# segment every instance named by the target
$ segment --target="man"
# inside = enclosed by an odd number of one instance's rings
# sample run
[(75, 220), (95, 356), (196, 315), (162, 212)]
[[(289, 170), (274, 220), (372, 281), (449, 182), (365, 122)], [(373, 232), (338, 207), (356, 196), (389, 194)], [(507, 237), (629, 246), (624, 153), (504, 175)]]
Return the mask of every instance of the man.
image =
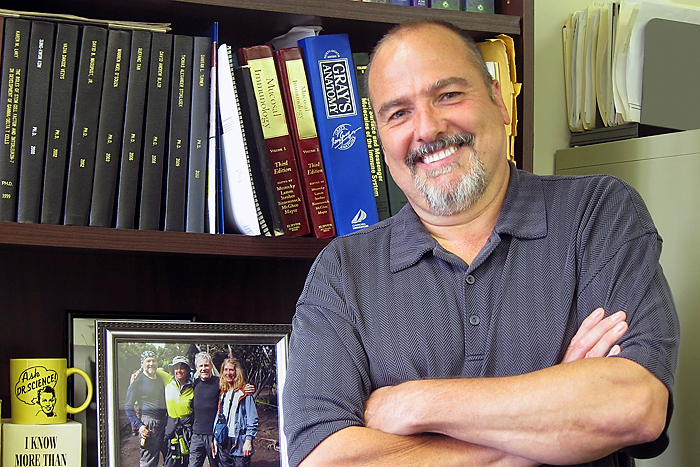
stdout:
[(187, 466), (189, 462), (189, 446), (192, 434), (193, 415), (192, 402), (194, 395), (194, 390), (190, 375), (190, 364), (187, 358), (183, 356), (176, 356), (169, 366), (172, 374), (163, 372), (161, 376), (165, 378), (165, 399), (168, 416), (164, 437), (167, 449), (164, 467)]
[(368, 77), (368, 88), (389, 170), (410, 201), (398, 215), (364, 230), (335, 240), (319, 255), (310, 272), (294, 318), (284, 405), (290, 465), (504, 465), (579, 464), (599, 467), (632, 464), (632, 456), (657, 456), (667, 445), (666, 429), (672, 408), (671, 390), (676, 366), (679, 326), (670, 292), (659, 263), (661, 241), (643, 203), (634, 189), (611, 177), (539, 177), (516, 169), (506, 158), (505, 124), (510, 122), (497, 82), (492, 80), (475, 45), (444, 23), (419, 22), (403, 24), (386, 36), (375, 49)]
[[(127, 389), (125, 408), (126, 414), (133, 427), (138, 430), (141, 443), (140, 467), (157, 467), (162, 449), (164, 432), (167, 415), (164, 394), (165, 386), (163, 381), (157, 374), (157, 360), (154, 352), (147, 350), (142, 352), (140, 359), (142, 371)], [(137, 402), (139, 407), (139, 414), (137, 415), (134, 407)]]
[(204, 460), (208, 458), (210, 467), (215, 467), (219, 464), (212, 454), (212, 437), (214, 422), (218, 408), (219, 392), (219, 377), (213, 375), (214, 367), (211, 355), (207, 352), (199, 352), (195, 357), (197, 376), (194, 382), (194, 396), (192, 402), (194, 421), (192, 428), (192, 438), (190, 446), (190, 456), (189, 467), (202, 467)]
[(40, 413), (44, 413), (46, 417), (56, 417), (55, 409), (55, 405), (57, 400), (54, 388), (48, 385), (39, 389), (37, 394), (38, 396), (38, 402), (40, 406), (40, 410), (37, 412), (37, 416)]

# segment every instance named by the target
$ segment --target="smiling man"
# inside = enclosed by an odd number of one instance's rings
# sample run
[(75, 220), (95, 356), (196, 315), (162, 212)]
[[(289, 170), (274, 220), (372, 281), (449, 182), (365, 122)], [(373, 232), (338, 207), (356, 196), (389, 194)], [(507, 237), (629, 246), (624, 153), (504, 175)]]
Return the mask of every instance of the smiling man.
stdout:
[(509, 120), (497, 82), (492, 81), (476, 45), (447, 23), (411, 22), (396, 27), (375, 48), (367, 83), (388, 168), (410, 202), (395, 216), (357, 233), (335, 239), (318, 257), (310, 271), (294, 316), (283, 408), (291, 465), (456, 465), (585, 465), (599, 467), (632, 465), (632, 458), (656, 456), (668, 445), (666, 430), (672, 409), (671, 393), (677, 361), (679, 326), (672, 298), (659, 261), (661, 240), (641, 198), (631, 187), (612, 177), (541, 177), (518, 170), (507, 161), (505, 127)]
[[(125, 407), (126, 414), (130, 422), (138, 431), (141, 443), (140, 467), (156, 467), (159, 461), (163, 443), (163, 438), (167, 417), (166, 405), (164, 393), (165, 385), (163, 381), (157, 374), (157, 360), (154, 352), (147, 350), (142, 352), (140, 359), (141, 363), (141, 371), (127, 389)], [(140, 412), (134, 411), (137, 403)]]
[(213, 374), (214, 366), (211, 355), (207, 352), (202, 351), (195, 355), (196, 377), (194, 383), (194, 395), (192, 401), (192, 405), (194, 416), (194, 422), (192, 428), (192, 439), (190, 447), (190, 454), (189, 467), (202, 467), (207, 458), (210, 466), (218, 466), (218, 460), (214, 458), (212, 451), (213, 431), (214, 423), (218, 407), (219, 393), (219, 376)]
[(53, 387), (47, 385), (39, 389), (38, 394), (38, 402), (41, 408), (37, 415), (42, 412), (47, 417), (55, 417), (57, 416), (54, 410), (55, 406), (57, 400), (55, 390)]

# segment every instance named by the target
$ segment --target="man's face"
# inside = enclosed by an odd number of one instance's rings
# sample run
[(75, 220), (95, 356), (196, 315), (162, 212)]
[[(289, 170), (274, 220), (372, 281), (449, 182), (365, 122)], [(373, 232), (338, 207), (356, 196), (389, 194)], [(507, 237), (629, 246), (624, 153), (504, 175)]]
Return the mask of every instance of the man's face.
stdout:
[(197, 371), (198, 369), (200, 379), (205, 380), (209, 379), (212, 375), (212, 365), (208, 359), (203, 359), (197, 366)]
[(39, 403), (43, 412), (48, 415), (49, 415), (53, 412), (56, 401), (55, 395), (47, 392), (42, 392), (39, 397)]
[(155, 357), (147, 357), (142, 363), (142, 367), (146, 375), (153, 378), (156, 374), (157, 366), (157, 361)]
[(174, 375), (175, 377), (181, 384), (186, 382), (189, 378), (189, 368), (187, 365), (180, 363), (178, 367), (174, 370)]
[(374, 58), (370, 72), (369, 90), (373, 108), (377, 114), (377, 123), (387, 162), (393, 178), (406, 194), (414, 208), (442, 216), (464, 212), (482, 199), (495, 176), (497, 186), (507, 175), (505, 124), (510, 121), (497, 84), (488, 86), (473, 61), (471, 53), (459, 37), (443, 27), (429, 26), (411, 31), (405, 31), (385, 42)]

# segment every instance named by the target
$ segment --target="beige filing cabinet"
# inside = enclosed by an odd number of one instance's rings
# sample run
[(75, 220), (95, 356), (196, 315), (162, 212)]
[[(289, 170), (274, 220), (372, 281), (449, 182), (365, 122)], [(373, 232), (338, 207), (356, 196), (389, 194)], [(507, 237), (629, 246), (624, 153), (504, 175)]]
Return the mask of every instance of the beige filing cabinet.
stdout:
[(661, 262), (673, 293), (681, 324), (681, 342), (679, 363), (675, 385), (675, 410), (670, 430), (671, 442), (669, 448), (658, 458), (636, 462), (641, 467), (683, 467), (700, 465), (700, 372), (700, 258), (700, 212), (698, 208), (700, 197), (700, 129), (683, 132), (560, 150), (555, 155), (555, 173), (565, 175), (610, 174), (625, 180), (639, 192), (645, 201), (663, 240)]

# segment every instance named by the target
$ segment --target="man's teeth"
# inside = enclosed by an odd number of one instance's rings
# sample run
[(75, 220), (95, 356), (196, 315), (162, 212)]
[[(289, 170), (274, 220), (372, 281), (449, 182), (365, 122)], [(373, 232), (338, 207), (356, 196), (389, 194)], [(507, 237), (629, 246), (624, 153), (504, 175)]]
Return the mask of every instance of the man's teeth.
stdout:
[(430, 154), (425, 156), (421, 159), (423, 163), (428, 164), (441, 160), (453, 154), (458, 150), (458, 146), (452, 146), (447, 148), (436, 153)]

